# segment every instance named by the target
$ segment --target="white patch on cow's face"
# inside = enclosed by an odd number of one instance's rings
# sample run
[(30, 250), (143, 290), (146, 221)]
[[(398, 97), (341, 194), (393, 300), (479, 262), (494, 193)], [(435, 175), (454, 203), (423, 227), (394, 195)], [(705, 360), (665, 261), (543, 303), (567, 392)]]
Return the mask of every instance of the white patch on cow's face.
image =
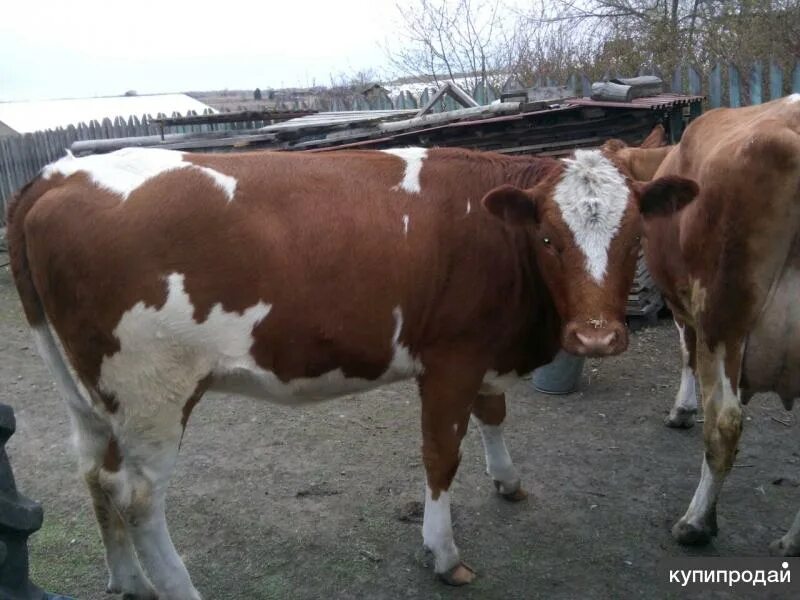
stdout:
[(161, 174), (175, 169), (190, 168), (195, 169), (207, 175), (225, 194), (229, 202), (233, 199), (237, 184), (237, 179), (208, 167), (196, 165), (185, 160), (183, 153), (161, 148), (125, 148), (114, 152), (77, 158), (70, 154), (45, 167), (42, 172), (42, 177), (47, 179), (56, 174), (68, 177), (77, 172), (85, 172), (95, 184), (118, 194), (125, 200), (135, 190), (149, 180)]
[(610, 244), (617, 232), (627, 205), (629, 190), (624, 177), (613, 164), (597, 150), (576, 150), (574, 159), (564, 159), (565, 167), (563, 177), (555, 187), (554, 198), (561, 210), (562, 217), (572, 232), (578, 246), (586, 257), (587, 270), (597, 282), (602, 281), (606, 271)]
[(787, 97), (787, 101), (791, 103), (800, 103), (800, 93), (793, 93)]
[(182, 405), (194, 391), (198, 383), (209, 374), (213, 376), (214, 383), (211, 389), (245, 394), (281, 402), (293, 403), (305, 400), (319, 400), (358, 392), (422, 373), (423, 366), (400, 341), (404, 319), (400, 307), (393, 309), (395, 328), (386, 345), (392, 349), (392, 357), (385, 371), (376, 380), (348, 377), (339, 368), (315, 377), (307, 377), (284, 381), (257, 364), (250, 352), (254, 342), (253, 330), (269, 313), (272, 306), (261, 301), (241, 312), (226, 312), (219, 303), (213, 307), (205, 320), (199, 323), (194, 318), (195, 309), (184, 287), (184, 274), (174, 273), (167, 278), (168, 295), (165, 304), (158, 309), (140, 302), (123, 315), (114, 331), (120, 343), (120, 351), (102, 361), (99, 388), (116, 396), (125, 411), (153, 411), (156, 404), (170, 404), (176, 420), (169, 425), (177, 426)]
[(403, 190), (409, 193), (421, 193), (420, 177), (423, 161), (427, 156), (427, 148), (410, 147), (408, 148), (402, 148), (383, 150), (383, 152), (396, 156), (405, 161), (406, 165), (403, 180), (391, 189), (395, 190)]

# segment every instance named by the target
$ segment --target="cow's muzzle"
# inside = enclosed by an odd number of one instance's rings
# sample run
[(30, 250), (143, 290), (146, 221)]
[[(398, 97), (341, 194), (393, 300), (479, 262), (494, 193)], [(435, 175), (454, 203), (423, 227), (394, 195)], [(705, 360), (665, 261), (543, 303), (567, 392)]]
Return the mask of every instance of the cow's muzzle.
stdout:
[(628, 347), (628, 334), (624, 323), (618, 322), (603, 322), (601, 326), (596, 322), (591, 321), (584, 323), (572, 321), (565, 326), (562, 344), (566, 351), (578, 356), (597, 357), (612, 356), (622, 352)]

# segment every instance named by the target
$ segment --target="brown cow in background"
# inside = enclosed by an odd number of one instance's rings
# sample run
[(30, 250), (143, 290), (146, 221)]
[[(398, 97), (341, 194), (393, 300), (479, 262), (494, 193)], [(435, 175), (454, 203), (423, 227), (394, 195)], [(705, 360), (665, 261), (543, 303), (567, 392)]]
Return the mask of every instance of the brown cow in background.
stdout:
[[(789, 410), (800, 389), (800, 137), (800, 93), (762, 105), (710, 111), (689, 125), (679, 145), (656, 150), (623, 149), (616, 152), (637, 178), (661, 177), (659, 187), (678, 175), (697, 181), (701, 190), (696, 200), (677, 213), (693, 196), (692, 190), (653, 190), (643, 204), (646, 263), (672, 309), (680, 333), (684, 362), (680, 389), (667, 423), (672, 426), (692, 426), (696, 410), (695, 375), (699, 382), (705, 416), (704, 427), (705, 453), (699, 486), (684, 517), (673, 527), (673, 535), (684, 544), (704, 543), (717, 533), (716, 502), (724, 480), (732, 467), (742, 427), (742, 406), (757, 392), (775, 391)], [(778, 555), (800, 555), (800, 513), (787, 533), (770, 547)], [(660, 198), (657, 207), (646, 206), (654, 198)]]

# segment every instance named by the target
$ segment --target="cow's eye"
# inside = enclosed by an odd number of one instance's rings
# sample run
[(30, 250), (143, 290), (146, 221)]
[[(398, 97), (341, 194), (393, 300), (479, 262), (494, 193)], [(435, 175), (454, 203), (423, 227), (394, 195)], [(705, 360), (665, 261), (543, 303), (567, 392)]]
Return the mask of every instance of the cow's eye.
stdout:
[(543, 244), (547, 246), (551, 245), (551, 241), (549, 237), (543, 237), (542, 240)]

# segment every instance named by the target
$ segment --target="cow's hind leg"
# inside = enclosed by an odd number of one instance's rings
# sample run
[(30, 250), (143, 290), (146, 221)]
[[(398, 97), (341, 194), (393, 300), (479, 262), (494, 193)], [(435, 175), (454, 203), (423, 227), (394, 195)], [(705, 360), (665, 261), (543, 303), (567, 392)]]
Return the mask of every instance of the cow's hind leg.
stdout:
[(493, 479), (498, 493), (504, 498), (511, 501), (518, 501), (527, 497), (527, 493), (522, 489), (519, 475), (512, 461), (506, 446), (503, 434), (503, 424), (506, 414), (505, 394), (488, 395), (479, 393), (472, 407), (472, 416), (474, 421), (478, 426), (483, 442), (486, 460), (487, 472)]
[(109, 496), (100, 484), (101, 471), (115, 469), (119, 461), (119, 452), (114, 442), (109, 425), (85, 408), (70, 406), (72, 415), (81, 471), (87, 484), (104, 546), (109, 576), (107, 592), (123, 594), (125, 598), (140, 600), (154, 600), (157, 596), (151, 584), (144, 573), (136, 554), (124, 522), (110, 500)]
[[(717, 532), (716, 508), (717, 500), (725, 478), (732, 468), (742, 427), (742, 409), (740, 400), (739, 375), (741, 364), (741, 346), (720, 346), (713, 355), (705, 349), (698, 353), (698, 363), (705, 415), (704, 430), (705, 453), (701, 473), (701, 480), (686, 513), (673, 528), (673, 534), (680, 543), (691, 545), (707, 543)], [(705, 346), (698, 343), (698, 349)]]
[(188, 573), (171, 540), (165, 517), (165, 499), (168, 483), (176, 462), (182, 431), (180, 410), (174, 410), (171, 404), (153, 412), (146, 417), (132, 413), (125, 418), (113, 441), (119, 451), (119, 459), (113, 468), (100, 469), (99, 483), (124, 521), (142, 564), (156, 590), (158, 600), (199, 600), (199, 594), (192, 584)]
[(695, 417), (698, 409), (695, 377), (696, 357), (696, 335), (693, 328), (676, 318), (675, 323), (679, 333), (682, 361), (682, 365), (680, 386), (673, 406), (664, 423), (669, 427), (678, 428), (691, 428), (695, 423)]
[(460, 369), (453, 363), (425, 362), (426, 371), (419, 379), (422, 407), (422, 451), (427, 481), (422, 533), (424, 546), (434, 554), (435, 573), (445, 582), (452, 585), (463, 585), (471, 582), (475, 576), (475, 572), (461, 561), (454, 539), (451, 519), (449, 490), (460, 462), (460, 444), (467, 429), (471, 406), (480, 385), (479, 368), (466, 366)]

